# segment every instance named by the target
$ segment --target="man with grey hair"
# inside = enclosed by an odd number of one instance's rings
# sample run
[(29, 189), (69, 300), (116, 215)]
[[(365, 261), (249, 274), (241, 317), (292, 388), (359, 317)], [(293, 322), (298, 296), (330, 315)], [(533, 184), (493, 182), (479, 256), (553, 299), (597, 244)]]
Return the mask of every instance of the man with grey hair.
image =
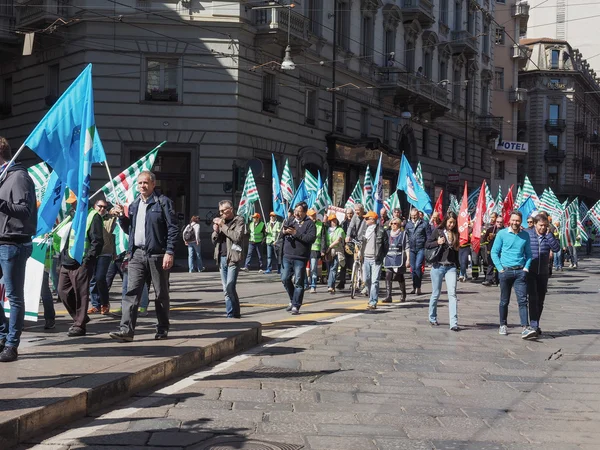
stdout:
[(348, 227), (346, 241), (347, 242), (358, 239), (361, 231), (365, 224), (363, 218), (365, 214), (365, 210), (363, 205), (359, 203), (354, 205), (354, 215), (352, 218)]
[(121, 226), (125, 232), (129, 234), (128, 265), (128, 282), (127, 291), (122, 303), (122, 315), (119, 331), (109, 333), (110, 337), (121, 342), (133, 342), (140, 300), (146, 280), (151, 279), (156, 295), (155, 308), (158, 322), (155, 340), (166, 339), (169, 331), (169, 310), (170, 306), (169, 285), (169, 271), (173, 265), (175, 246), (178, 236), (177, 219), (172, 201), (155, 190), (156, 178), (151, 171), (142, 171), (137, 178), (137, 187), (140, 195), (129, 207), (129, 216), (124, 215), (123, 206), (117, 205), (113, 211), (118, 214)]

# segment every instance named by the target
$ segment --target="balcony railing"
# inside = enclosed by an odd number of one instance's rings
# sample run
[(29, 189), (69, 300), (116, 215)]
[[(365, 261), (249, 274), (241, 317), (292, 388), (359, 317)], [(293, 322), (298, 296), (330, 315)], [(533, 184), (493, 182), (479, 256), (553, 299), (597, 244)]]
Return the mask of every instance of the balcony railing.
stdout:
[(547, 163), (561, 163), (566, 157), (566, 153), (564, 150), (554, 149), (547, 149), (544, 154), (544, 158)]
[(448, 90), (431, 81), (418, 75), (401, 71), (397, 68), (383, 68), (379, 68), (378, 81), (381, 88), (393, 88), (397, 91), (396, 95), (411, 97), (414, 103), (429, 103), (435, 106), (440, 106), (447, 110), (448, 102)]
[(522, 2), (517, 4), (512, 7), (512, 16), (519, 18), (520, 30), (520, 34), (526, 33), (529, 16), (529, 12), (530, 6), (527, 2)]
[(576, 136), (582, 137), (586, 137), (587, 135), (587, 127), (585, 123), (583, 122), (579, 122), (579, 121), (574, 123), (574, 132)]
[(528, 59), (528, 48), (527, 46), (515, 44), (514, 46), (513, 44), (513, 53), (512, 55), (513, 59)]
[(433, 10), (433, 3), (429, 0), (402, 0), (402, 13), (403, 21), (410, 21), (417, 19), (423, 28), (429, 28), (435, 21)]
[(511, 91), (510, 90), (509, 97), (509, 101), (512, 103), (521, 103), (526, 101), (527, 99), (527, 90), (522, 88), (518, 88)]
[(502, 117), (492, 116), (489, 115), (485, 116), (479, 116), (477, 119), (477, 126), (481, 132), (486, 134), (491, 137), (495, 137), (499, 136), (502, 129)]
[(562, 119), (547, 119), (545, 124), (545, 128), (547, 132), (563, 132), (566, 128), (566, 120)]
[(17, 20), (17, 25), (19, 28), (36, 26), (54, 22), (57, 18), (61, 18), (65, 19), (69, 17), (69, 9), (70, 0), (16, 0)]
[(451, 31), (451, 40), (450, 44), (452, 49), (453, 54), (466, 53), (464, 54), (472, 55), (477, 53), (477, 41), (471, 33), (465, 30), (458, 31)]
[(254, 10), (254, 24), (260, 33), (275, 33), (279, 32), (288, 34), (288, 22), (290, 26), (290, 35), (308, 42), (311, 23), (310, 19), (301, 14), (291, 11), (287, 8), (277, 7), (261, 9)]

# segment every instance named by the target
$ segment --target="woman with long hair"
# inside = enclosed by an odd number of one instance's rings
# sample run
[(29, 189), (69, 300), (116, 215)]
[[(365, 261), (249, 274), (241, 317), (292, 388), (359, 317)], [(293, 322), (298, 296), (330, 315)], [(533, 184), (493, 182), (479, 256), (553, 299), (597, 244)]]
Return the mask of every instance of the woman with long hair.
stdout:
[(445, 278), (448, 295), (450, 328), (453, 331), (459, 331), (457, 311), (457, 301), (456, 292), (458, 259), (459, 239), (459, 235), (457, 227), (457, 215), (449, 211), (445, 218), (438, 228), (433, 231), (425, 245), (426, 249), (432, 249), (441, 247), (435, 262), (433, 262), (431, 271), (432, 291), (429, 307), (429, 321), (431, 326), (438, 326), (437, 315), (437, 304), (441, 293), (442, 283)]
[(328, 227), (325, 236), (325, 241), (326, 247), (324, 260), (327, 260), (328, 280), (328, 291), (331, 295), (335, 293), (335, 283), (338, 269), (338, 265), (345, 265), (344, 246), (344, 241), (346, 236), (343, 228), (339, 225), (339, 221), (334, 213), (327, 217)]
[(398, 281), (401, 289), (401, 302), (406, 301), (406, 287), (404, 274), (409, 266), (409, 246), (406, 234), (401, 228), (402, 222), (400, 218), (393, 218), (390, 222), (390, 229), (388, 233), (389, 248), (384, 260), (384, 266), (386, 269), (386, 296), (382, 303), (392, 303), (392, 295), (393, 281)]

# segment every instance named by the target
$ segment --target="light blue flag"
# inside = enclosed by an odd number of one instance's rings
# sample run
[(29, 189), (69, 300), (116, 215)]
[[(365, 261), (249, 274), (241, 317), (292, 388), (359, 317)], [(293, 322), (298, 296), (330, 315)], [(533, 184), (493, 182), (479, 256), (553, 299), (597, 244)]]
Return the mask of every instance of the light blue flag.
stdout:
[(61, 208), (66, 186), (64, 182), (57, 176), (56, 172), (52, 172), (50, 175), (44, 197), (42, 198), (38, 212), (38, 216), (36, 236), (40, 236), (50, 232), (53, 228), (55, 224)]
[(296, 207), (298, 203), (303, 202), (308, 202), (309, 198), (309, 193), (306, 189), (305, 180), (302, 180), (300, 184), (296, 190), (295, 194), (290, 204), (292, 208)]
[(72, 228), (74, 243), (69, 250), (71, 257), (81, 263), (83, 258), (92, 164), (105, 161), (106, 156), (95, 127), (93, 91), (92, 86), (92, 65), (89, 64), (42, 119), (24, 143), (52, 168), (58, 178), (75, 193), (78, 201)]
[(536, 210), (535, 203), (532, 197), (527, 197), (527, 199), (519, 206), (518, 210), (522, 213), (524, 221)]
[(287, 217), (284, 204), (283, 203), (283, 198), (281, 194), (281, 190), (279, 176), (274, 156), (272, 153), (272, 196), (273, 212), (279, 216), (283, 218)]
[(309, 191), (309, 197), (307, 201), (308, 207), (314, 210), (314, 206), (319, 192), (323, 186), (323, 184), (321, 176), (320, 171), (318, 171), (317, 186), (317, 190), (315, 191)]
[(384, 206), (383, 191), (382, 163), (382, 153), (380, 156), (373, 187), (373, 197), (374, 211), (379, 215), (381, 210)]
[(409, 163), (404, 154), (403, 153), (401, 162), (399, 176), (397, 185), (397, 189), (401, 190), (405, 192), (409, 203), (424, 213), (431, 214), (433, 209), (431, 203), (431, 201), (428, 195), (419, 185), (416, 180), (416, 178)]

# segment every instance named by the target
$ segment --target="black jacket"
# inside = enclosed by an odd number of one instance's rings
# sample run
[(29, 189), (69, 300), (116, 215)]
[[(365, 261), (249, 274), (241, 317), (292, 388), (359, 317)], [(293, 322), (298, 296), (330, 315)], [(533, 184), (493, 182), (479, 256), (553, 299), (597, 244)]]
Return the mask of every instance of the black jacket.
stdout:
[(549, 275), (549, 257), (550, 251), (557, 253), (561, 249), (559, 241), (557, 241), (553, 234), (549, 232), (542, 236), (541, 243), (539, 237), (539, 236), (534, 228), (526, 229), (530, 236), (530, 245), (532, 253), (532, 260), (529, 271), (539, 275)]
[[(387, 255), (389, 247), (389, 242), (387, 232), (383, 227), (378, 224), (377, 223), (375, 233), (376, 238), (375, 245), (375, 260), (376, 264), (382, 264), (386, 255)], [(363, 226), (361, 230), (358, 239), (362, 244), (362, 248), (361, 252), (364, 257), (366, 243), (366, 234), (367, 226)]]
[(284, 220), (282, 228), (282, 234), (284, 227), (289, 226), (295, 228), (297, 232), (295, 236), (287, 235), (283, 235), (283, 258), (307, 261), (310, 257), (312, 244), (316, 241), (316, 225), (310, 218), (306, 217), (302, 223), (297, 223), (294, 216)]
[[(436, 264), (454, 264), (458, 269), (459, 265), (458, 251), (454, 248), (449, 246), (447, 242), (445, 242), (442, 245), (441, 256)], [(425, 245), (425, 248), (435, 248), (441, 245), (437, 241), (438, 237), (443, 236), (445, 237), (442, 229), (436, 228), (431, 234), (428, 239)]]
[(0, 242), (5, 242), (26, 243), (31, 242), (31, 237), (36, 234), (37, 222), (37, 208), (34, 184), (26, 169), (20, 163), (15, 163), (9, 167), (6, 174), (0, 182)]
[[(149, 255), (174, 254), (175, 246), (178, 236), (178, 226), (172, 201), (167, 197), (155, 191), (149, 199), (146, 212), (145, 223), (145, 250)], [(120, 218), (120, 224), (123, 229), (129, 236), (129, 247), (128, 252), (132, 253), (134, 245), (134, 239), (137, 213), (141, 197), (140, 195), (129, 207), (129, 217), (125, 216)]]
[(410, 250), (411, 252), (415, 252), (424, 248), (425, 248), (425, 244), (429, 237), (430, 232), (429, 227), (427, 223), (420, 218), (415, 224), (410, 220), (407, 221), (405, 228), (408, 238)]
[[(99, 214), (95, 214), (93, 218), (86, 236), (86, 238), (90, 243), (89, 249), (85, 254), (82, 262), (84, 266), (88, 262), (95, 262), (102, 251), (104, 243), (103, 238), (103, 219)], [(71, 258), (68, 252), (69, 245), (65, 245), (60, 254), (61, 265), (62, 265), (68, 268), (75, 268), (81, 265), (75, 260)]]

